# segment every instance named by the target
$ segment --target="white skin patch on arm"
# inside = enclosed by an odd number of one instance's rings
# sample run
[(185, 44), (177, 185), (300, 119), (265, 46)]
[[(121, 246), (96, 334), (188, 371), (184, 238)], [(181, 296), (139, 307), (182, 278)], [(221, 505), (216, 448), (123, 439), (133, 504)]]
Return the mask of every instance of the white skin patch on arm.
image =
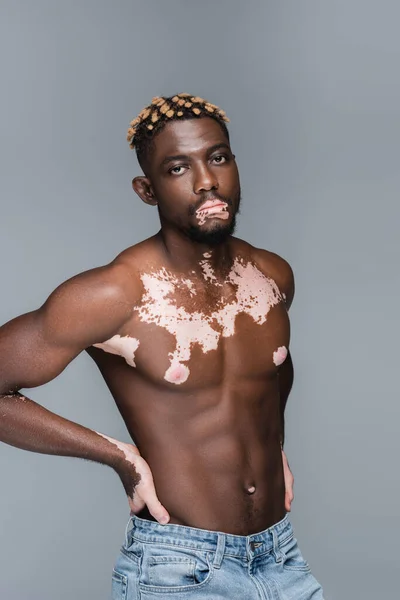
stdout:
[(108, 436), (99, 432), (95, 431), (98, 435), (106, 439), (111, 443), (113, 444), (120, 450), (124, 453), (125, 457), (125, 458), (129, 463), (133, 465), (134, 463), (131, 456), (127, 453), (126, 446), (126, 444), (124, 444), (115, 439)]
[(285, 360), (287, 358), (288, 352), (287, 348), (284, 346), (280, 346), (273, 354), (273, 361), (276, 366), (278, 366), (282, 364)]
[(136, 367), (134, 359), (135, 353), (138, 348), (140, 343), (138, 339), (128, 336), (113, 335), (113, 337), (106, 341), (102, 343), (97, 343), (93, 344), (93, 346), (101, 349), (106, 352), (116, 355), (122, 356), (131, 367)]
[[(189, 312), (183, 307), (177, 306), (173, 294), (181, 282), (164, 268), (157, 272), (140, 276), (145, 289), (141, 305), (135, 307), (142, 322), (155, 324), (165, 329), (175, 337), (176, 341), (175, 351), (169, 353), (170, 365), (164, 376), (166, 380), (177, 385), (183, 383), (189, 378), (190, 370), (184, 363), (190, 360), (192, 344), (198, 343), (204, 353), (217, 349), (220, 336), (229, 337), (235, 333), (235, 318), (240, 313), (248, 313), (258, 325), (266, 321), (269, 310), (283, 299), (276, 283), (259, 271), (255, 265), (236, 258), (227, 279), (236, 289), (236, 298), (232, 302), (224, 304), (223, 299), (219, 300), (222, 307), (208, 314), (197, 311)], [(217, 324), (218, 330), (213, 328)]]

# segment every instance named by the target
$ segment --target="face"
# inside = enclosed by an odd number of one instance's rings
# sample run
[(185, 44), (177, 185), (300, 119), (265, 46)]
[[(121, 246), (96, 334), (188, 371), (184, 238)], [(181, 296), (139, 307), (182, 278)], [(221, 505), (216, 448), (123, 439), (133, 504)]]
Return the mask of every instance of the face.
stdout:
[(235, 216), (239, 209), (240, 197), (240, 184), (237, 166), (229, 142), (219, 124), (212, 118), (205, 117), (181, 121), (173, 121), (167, 124), (161, 132), (155, 136), (153, 146), (146, 169), (147, 177), (138, 177), (133, 180), (133, 187), (144, 202), (158, 206), (159, 213), (162, 227), (178, 230), (195, 241), (213, 244), (221, 242), (232, 233), (235, 225)]

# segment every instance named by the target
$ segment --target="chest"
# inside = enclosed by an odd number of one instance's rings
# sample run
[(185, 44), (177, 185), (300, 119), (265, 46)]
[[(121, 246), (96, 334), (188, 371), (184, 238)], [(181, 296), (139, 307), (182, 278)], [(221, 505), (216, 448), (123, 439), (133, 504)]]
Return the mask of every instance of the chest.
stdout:
[(282, 294), (274, 280), (260, 272), (253, 263), (237, 260), (226, 277), (221, 281), (214, 277), (211, 267), (204, 269), (205, 283), (192, 278), (177, 277), (163, 269), (150, 273), (142, 273), (143, 293), (139, 303), (133, 307), (132, 319), (120, 333), (102, 344), (96, 344), (100, 349), (122, 356), (128, 364), (149, 379), (175, 385), (188, 384), (192, 381), (212, 384), (224, 374), (229, 373), (239, 377), (259, 377), (275, 371), (286, 357), (290, 332), (289, 321)]

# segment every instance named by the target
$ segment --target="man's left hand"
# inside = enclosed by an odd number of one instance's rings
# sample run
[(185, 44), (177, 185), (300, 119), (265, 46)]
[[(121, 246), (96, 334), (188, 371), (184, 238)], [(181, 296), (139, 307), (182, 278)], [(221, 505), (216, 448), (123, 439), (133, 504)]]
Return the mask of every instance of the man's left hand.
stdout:
[(294, 482), (294, 478), (290, 469), (286, 455), (282, 448), (282, 456), (284, 472), (285, 490), (285, 507), (288, 512), (292, 511), (291, 510), (291, 504), (294, 498), (293, 488)]

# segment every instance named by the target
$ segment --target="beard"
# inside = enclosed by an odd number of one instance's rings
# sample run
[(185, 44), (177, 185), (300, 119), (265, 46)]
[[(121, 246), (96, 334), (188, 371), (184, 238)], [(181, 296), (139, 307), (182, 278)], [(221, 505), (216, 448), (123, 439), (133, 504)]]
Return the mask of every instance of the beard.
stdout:
[[(212, 246), (216, 246), (226, 242), (229, 237), (234, 234), (237, 224), (236, 219), (236, 215), (240, 213), (241, 191), (239, 190), (237, 201), (237, 208), (230, 221), (227, 225), (223, 220), (215, 219), (214, 226), (210, 229), (204, 229), (200, 226), (196, 225), (190, 225), (185, 231), (185, 233), (190, 240), (195, 242)], [(232, 207), (234, 203), (229, 199), (225, 199), (228, 205)], [(190, 212), (194, 215), (194, 207), (191, 207)]]
[(217, 221), (212, 229), (205, 230), (198, 226), (192, 225), (184, 232), (191, 241), (212, 246), (216, 246), (225, 242), (234, 233), (236, 226), (236, 214), (235, 214), (228, 225), (218, 222)]

